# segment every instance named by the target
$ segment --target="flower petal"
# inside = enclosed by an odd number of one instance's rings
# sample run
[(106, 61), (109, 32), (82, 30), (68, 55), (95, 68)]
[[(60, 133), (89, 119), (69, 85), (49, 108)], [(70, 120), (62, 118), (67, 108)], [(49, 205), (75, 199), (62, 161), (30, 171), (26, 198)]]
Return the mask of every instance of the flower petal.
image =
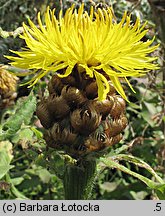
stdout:
[[(20, 37), (25, 40), (27, 47), (19, 51), (14, 51), (12, 52), (18, 56), (8, 56), (6, 57), (12, 61), (11, 65), (25, 69), (31, 69), (34, 71), (26, 74), (34, 74), (34, 78), (32, 78), (32, 84), (36, 83), (35, 79), (38, 80), (44, 75), (51, 71), (55, 72), (61, 69), (66, 69), (65, 74), (58, 74), (59, 77), (65, 77), (72, 73), (73, 67), (76, 66), (78, 74), (84, 71), (91, 79), (95, 75), (96, 80), (99, 87), (98, 94), (99, 98), (106, 98), (108, 88), (107, 81), (103, 74), (106, 73), (110, 78), (119, 94), (127, 100), (127, 98), (121, 85), (118, 77), (124, 77), (130, 88), (134, 91), (131, 85), (127, 79), (127, 77), (135, 76), (135, 77), (144, 75), (151, 70), (158, 69), (158, 65), (153, 62), (157, 59), (150, 55), (159, 45), (150, 46), (154, 43), (154, 38), (145, 42), (141, 39), (147, 34), (146, 23), (141, 26), (140, 21), (138, 17), (134, 25), (131, 22), (131, 17), (125, 12), (120, 22), (118, 22), (113, 12), (112, 8), (94, 10), (92, 6), (89, 14), (84, 9), (84, 4), (82, 4), (77, 11), (74, 5), (67, 9), (63, 17), (61, 11), (58, 17), (55, 16), (55, 9), (50, 10), (48, 6), (45, 16), (45, 23), (42, 23), (40, 13), (38, 13), (38, 26), (36, 25), (29, 19), (29, 26), (23, 23), (24, 32)], [(45, 72), (40, 73), (41, 70)]]
[(66, 70), (64, 74), (58, 74), (57, 73), (58, 77), (62, 78), (66, 77), (70, 75), (74, 67), (74, 65), (69, 65)]
[(114, 76), (109, 76), (111, 81), (112, 81), (112, 83), (114, 86), (117, 92), (128, 102), (129, 102), (126, 95), (125, 94), (125, 93), (122, 86), (121, 85), (120, 81), (119, 81), (118, 77)]
[(107, 79), (100, 73), (99, 73), (96, 71), (94, 71), (95, 76), (98, 87), (98, 98), (100, 101), (105, 100), (108, 93), (110, 89)]

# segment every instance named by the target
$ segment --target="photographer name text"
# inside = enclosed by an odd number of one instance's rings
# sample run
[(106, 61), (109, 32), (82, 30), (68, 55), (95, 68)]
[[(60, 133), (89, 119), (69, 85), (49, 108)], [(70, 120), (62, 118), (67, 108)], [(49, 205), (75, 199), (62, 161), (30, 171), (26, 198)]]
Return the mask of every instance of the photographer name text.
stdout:
[(3, 212), (5, 213), (10, 212), (14, 213), (19, 211), (20, 212), (56, 212), (60, 211), (65, 212), (96, 212), (100, 211), (100, 209), (99, 205), (95, 204), (88, 203), (82, 204), (73, 203), (71, 204), (67, 204), (63, 202), (59, 204), (42, 204), (37, 202), (36, 204), (29, 204), (25, 202), (22, 202), (16, 205), (13, 201), (13, 204), (12, 201), (9, 205), (9, 203), (4, 203), (3, 206)]

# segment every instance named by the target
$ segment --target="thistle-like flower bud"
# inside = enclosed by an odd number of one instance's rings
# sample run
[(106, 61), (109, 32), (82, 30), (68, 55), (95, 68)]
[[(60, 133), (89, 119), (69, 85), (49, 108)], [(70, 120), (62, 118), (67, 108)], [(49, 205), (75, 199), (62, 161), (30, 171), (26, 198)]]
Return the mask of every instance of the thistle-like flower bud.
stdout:
[(118, 95), (114, 95), (116, 96), (111, 97), (113, 96), (109, 96), (109, 100), (113, 101), (113, 105), (110, 113), (111, 115), (114, 119), (119, 118), (120, 115), (124, 112), (125, 112), (125, 103), (124, 99), (120, 96)]
[(48, 110), (48, 108), (47, 99), (44, 99), (37, 105), (36, 114), (40, 120), (42, 125), (43, 125), (43, 127), (47, 129), (51, 127), (53, 119), (52, 118)]
[(61, 81), (64, 85), (75, 86), (77, 85), (76, 81), (74, 77), (70, 75), (71, 76), (68, 76), (64, 78), (61, 79)]
[(114, 100), (109, 100), (108, 99), (101, 101), (95, 100), (94, 99), (93, 104), (97, 111), (102, 115), (102, 119), (105, 119), (109, 114), (114, 104)]
[(96, 81), (92, 82), (86, 86), (85, 91), (88, 99), (93, 99), (97, 97), (98, 95), (98, 87)]
[(117, 136), (116, 135), (121, 133), (125, 128), (126, 127), (128, 122), (127, 123), (127, 118), (123, 115), (121, 116), (119, 117), (121, 118), (115, 119), (114, 120), (109, 117), (107, 120), (108, 128), (109, 133), (111, 137)]
[(51, 80), (48, 84), (48, 90), (50, 94), (51, 94), (55, 93), (60, 95), (61, 91), (64, 86), (64, 85), (61, 80), (57, 75), (53, 75)]
[[(75, 73), (69, 76), (68, 79), (63, 78), (60, 81), (58, 75), (54, 75), (50, 81), (48, 86), (49, 90), (49, 96), (38, 104), (37, 111), (37, 115), (41, 121), (41, 124), (48, 130), (44, 137), (48, 146), (59, 150), (63, 150), (67, 153), (76, 158), (85, 155), (90, 154), (90, 152), (101, 152), (108, 147), (120, 141), (122, 137), (121, 133), (127, 125), (127, 120), (125, 116), (125, 101), (118, 95), (114, 94), (114, 88), (110, 82), (111, 93), (109, 92), (105, 100), (99, 101), (98, 99), (97, 90), (95, 93), (96, 81), (93, 79), (85, 77), (83, 73), (78, 76)], [(50, 90), (50, 85), (51, 87), (54, 90)], [(51, 85), (54, 83), (55, 86)]]
[(94, 131), (99, 125), (101, 120), (101, 116), (95, 109), (91, 104), (87, 104), (80, 109), (75, 109), (71, 115), (71, 124), (74, 129), (81, 134), (86, 135), (88, 135)]
[(59, 123), (55, 123), (52, 128), (51, 131), (52, 139), (53, 137), (54, 142), (62, 146), (66, 144), (69, 145), (73, 144), (75, 142), (77, 135), (78, 134), (73, 133), (71, 128), (69, 127), (67, 127), (63, 129), (61, 128)]
[(61, 92), (62, 97), (66, 100), (70, 107), (78, 107), (76, 106), (80, 105), (86, 101), (86, 99), (83, 95), (81, 91), (80, 93), (80, 90), (74, 87), (68, 86), (68, 85), (64, 87)]
[(47, 100), (47, 104), (48, 110), (50, 114), (50, 115), (54, 120), (58, 120), (62, 118), (63, 118), (69, 114), (70, 110), (70, 109), (64, 98), (61, 96), (59, 96), (55, 94), (51, 94), (48, 98)]

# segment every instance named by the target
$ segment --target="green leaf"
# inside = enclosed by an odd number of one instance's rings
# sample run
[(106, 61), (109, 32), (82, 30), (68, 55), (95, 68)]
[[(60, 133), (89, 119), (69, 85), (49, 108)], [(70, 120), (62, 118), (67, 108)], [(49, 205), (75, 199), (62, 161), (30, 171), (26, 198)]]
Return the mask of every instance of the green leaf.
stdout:
[(37, 138), (38, 139), (42, 139), (43, 137), (42, 131), (41, 133), (38, 129), (34, 128), (36, 127), (31, 127), (31, 129), (35, 134)]
[(19, 191), (18, 190), (14, 185), (12, 182), (12, 181), (9, 174), (6, 174), (6, 180), (10, 185), (10, 189), (12, 193), (16, 198), (21, 199), (29, 199), (27, 197), (23, 195), (24, 194)]
[(5, 176), (10, 169), (14, 167), (15, 166), (11, 165), (10, 166), (11, 158), (7, 152), (3, 149), (3, 150), (0, 151), (0, 179)]
[(143, 102), (146, 107), (147, 108), (149, 113), (150, 113), (151, 116), (157, 114), (158, 111), (155, 105), (155, 103), (152, 103), (146, 102), (145, 101)]
[(0, 151), (5, 151), (8, 155), (11, 160), (12, 160), (13, 156), (13, 146), (11, 142), (7, 140), (5, 141), (1, 141), (0, 144)]
[(140, 109), (142, 108), (138, 105), (134, 103), (130, 102), (129, 105), (129, 107), (132, 107), (134, 109)]
[(26, 140), (24, 139), (28, 140), (32, 140), (33, 132), (28, 128), (21, 130), (19, 134), (19, 138), (22, 140)]
[(48, 183), (50, 181), (51, 177), (51, 176), (50, 172), (46, 169), (40, 166), (33, 165), (32, 168), (33, 169), (27, 169), (26, 172), (32, 174), (32, 175), (36, 175), (40, 178), (43, 183)]
[(16, 177), (18, 178), (14, 178), (10, 179), (10, 182), (14, 185), (18, 185), (22, 183), (24, 179), (23, 177)]
[[(152, 109), (154, 105), (149, 104), (151, 105), (148, 104), (150, 103), (142, 103), (142, 109), (141, 113), (139, 113), (147, 123), (153, 127), (155, 123), (154, 122), (151, 118), (152, 117), (151, 110), (149, 110)], [(150, 109), (148, 108), (150, 107)]]
[(142, 191), (138, 192), (130, 191), (130, 193), (135, 200), (144, 200), (145, 198), (148, 194), (146, 191)]
[(121, 182), (104, 182), (104, 183), (100, 185), (100, 189), (103, 191), (111, 192), (115, 190), (118, 186), (120, 183)]
[(37, 173), (39, 177), (43, 183), (48, 183), (50, 181), (51, 177), (51, 175), (48, 170), (44, 169), (42, 169), (37, 172)]
[(36, 108), (36, 98), (32, 93), (26, 98), (27, 99), (21, 102), (18, 102), (17, 107), (18, 105), (18, 107), (13, 115), (10, 116), (2, 125), (0, 129), (0, 140), (3, 140), (12, 138), (20, 128), (21, 128), (22, 124), (28, 125), (29, 124), (33, 114)]
[(28, 198), (27, 197), (22, 194), (24, 193), (22, 193), (13, 185), (11, 185), (11, 191), (17, 198), (18, 199), (24, 200), (25, 198), (27, 201)]
[(159, 199), (164, 200), (165, 200), (165, 184), (161, 185), (156, 187), (156, 193), (159, 198)]
[(122, 152), (127, 151), (129, 151), (127, 150), (131, 147), (128, 145), (123, 145), (120, 147), (115, 149), (111, 149), (110, 154), (109, 152), (107, 156), (113, 156), (117, 155)]
[(12, 138), (12, 142), (14, 143), (18, 143), (20, 140), (21, 142), (22, 147), (25, 147), (27, 142), (32, 141), (33, 139), (33, 133), (29, 128), (25, 128), (25, 129), (20, 130), (18, 134), (17, 134)]
[(35, 161), (35, 164), (38, 166), (42, 166), (44, 168), (48, 167), (47, 166), (47, 162), (45, 156), (43, 154), (39, 154)]
[(142, 95), (145, 99), (145, 101), (152, 101), (153, 97), (157, 96), (156, 95), (156, 92), (151, 91), (149, 88), (147, 89), (146, 90), (146, 86), (142, 86), (141, 85), (137, 86), (138, 91), (139, 89), (140, 94), (139, 95), (139, 99), (141, 99)]
[(48, 154), (49, 156), (51, 151), (51, 157), (49, 159), (49, 169), (51, 173), (55, 173), (60, 179), (63, 176), (65, 168), (65, 160), (70, 160), (70, 157), (66, 158), (65, 159), (65, 155), (63, 156), (58, 153), (59, 152), (53, 151), (52, 153), (52, 150), (50, 150), (47, 152), (47, 156)]
[(110, 158), (106, 159), (108, 158), (100, 158), (100, 161), (106, 165), (107, 167), (111, 168), (115, 168), (132, 176), (139, 179), (140, 180), (146, 184), (149, 188), (153, 189), (157, 189), (157, 186), (158, 188), (161, 184), (155, 182), (145, 177), (144, 176), (137, 173), (133, 171), (132, 171), (126, 167), (122, 165)]
[(152, 168), (151, 166), (139, 158), (135, 157), (131, 155), (123, 154), (119, 154), (110, 158), (116, 161), (124, 160), (128, 162), (132, 163), (140, 167), (145, 169), (152, 174), (159, 183), (164, 184), (165, 182), (164, 183), (163, 179), (160, 178)]

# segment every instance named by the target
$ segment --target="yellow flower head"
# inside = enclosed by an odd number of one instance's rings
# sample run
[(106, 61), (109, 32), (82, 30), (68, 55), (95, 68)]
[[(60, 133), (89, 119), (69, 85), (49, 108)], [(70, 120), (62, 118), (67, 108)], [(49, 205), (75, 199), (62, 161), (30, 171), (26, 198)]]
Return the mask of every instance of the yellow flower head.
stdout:
[[(158, 68), (152, 63), (156, 58), (148, 56), (148, 54), (154, 51), (158, 46), (150, 46), (153, 42), (154, 39), (144, 42), (141, 40), (146, 34), (148, 30), (144, 30), (146, 23), (141, 27), (138, 17), (134, 25), (130, 20), (130, 16), (125, 12), (121, 21), (117, 23), (114, 18), (111, 8), (103, 9), (98, 9), (96, 13), (91, 6), (90, 15), (84, 9), (83, 3), (78, 10), (74, 9), (74, 5), (66, 11), (64, 17), (60, 11), (58, 20), (55, 15), (55, 9), (51, 11), (48, 7), (45, 16), (45, 25), (41, 23), (40, 13), (38, 13), (38, 20), (39, 28), (29, 19), (29, 27), (23, 23), (24, 33), (20, 37), (25, 40), (27, 47), (20, 51), (11, 51), (19, 56), (18, 57), (8, 56), (6, 57), (13, 61), (11, 65), (25, 69), (34, 69), (30, 74), (36, 74), (31, 80), (31, 86), (35, 84), (38, 80), (44, 76), (50, 71), (57, 72), (58, 76), (62, 78), (67, 76), (72, 73), (73, 68), (76, 67), (78, 72), (80, 73), (85, 71), (90, 78), (95, 78), (98, 86), (98, 96), (99, 100), (104, 100), (106, 97), (109, 90), (108, 78), (110, 79), (117, 91), (123, 98), (127, 100), (127, 98), (121, 85), (119, 79), (121, 77), (125, 79), (131, 88), (133, 90), (127, 78), (131, 76), (139, 76), (143, 75), (150, 70)], [(58, 73), (60, 69), (66, 69), (64, 74)]]

